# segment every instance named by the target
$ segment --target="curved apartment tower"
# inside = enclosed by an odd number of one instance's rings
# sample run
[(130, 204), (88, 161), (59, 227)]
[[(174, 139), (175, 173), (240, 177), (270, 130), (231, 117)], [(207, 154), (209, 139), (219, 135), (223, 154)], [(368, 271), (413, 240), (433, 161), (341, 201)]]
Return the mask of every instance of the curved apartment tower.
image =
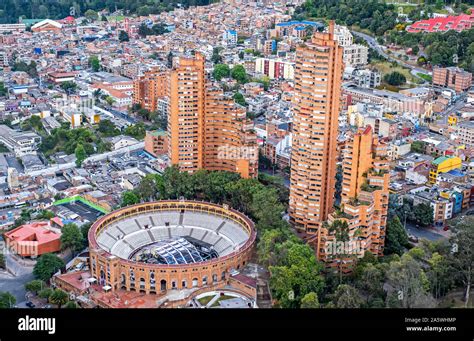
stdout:
[(293, 141), (291, 159), (290, 214), (290, 221), (298, 230), (315, 235), (319, 235), (321, 225), (327, 218), (333, 207), (335, 187), (338, 125), (338, 117), (340, 108), (341, 86), (343, 71), (343, 50), (334, 38), (334, 23), (331, 22), (327, 33), (317, 32), (313, 35), (311, 41), (298, 48), (296, 54), (295, 87), (293, 102)]
[(246, 112), (245, 108), (237, 104), (219, 88), (206, 79), (205, 66), (205, 58), (197, 52), (193, 58), (180, 58), (178, 64), (170, 73), (168, 118), (169, 156), (172, 164), (179, 166), (180, 170), (192, 173), (200, 169), (217, 170), (236, 172), (245, 178), (256, 177), (258, 173), (258, 148), (252, 122), (246, 118)]

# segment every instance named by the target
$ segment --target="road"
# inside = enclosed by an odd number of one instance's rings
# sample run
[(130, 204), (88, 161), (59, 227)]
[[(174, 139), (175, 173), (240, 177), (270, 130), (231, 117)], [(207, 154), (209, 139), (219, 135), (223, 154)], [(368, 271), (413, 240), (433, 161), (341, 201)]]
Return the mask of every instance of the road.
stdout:
[(8, 292), (15, 296), (16, 300), (16, 304), (20, 307), (24, 307), (25, 300), (25, 296), (26, 292), (24, 287), (25, 283), (26, 283), (34, 279), (34, 277), (32, 273), (33, 267), (24, 266), (20, 264), (10, 255), (6, 253), (6, 259), (7, 267), (10, 269), (11, 273), (1, 272), (0, 275), (0, 292)]
[(365, 40), (371, 48), (377, 51), (381, 55), (387, 59), (391, 61), (397, 62), (399, 64), (407, 68), (409, 68), (412, 75), (426, 82), (427, 81), (422, 78), (417, 74), (419, 73), (427, 75), (431, 75), (429, 71), (422, 68), (417, 67), (398, 59), (393, 57), (386, 53), (382, 46), (378, 44), (375, 38), (367, 34), (355, 31), (351, 31), (354, 35), (359, 37)]
[(413, 225), (407, 223), (406, 226), (407, 233), (410, 235), (414, 235), (420, 239), (424, 238), (430, 241), (434, 241), (439, 240), (443, 238), (445, 238), (446, 237), (442, 235), (435, 232), (434, 231), (427, 228), (417, 228)]

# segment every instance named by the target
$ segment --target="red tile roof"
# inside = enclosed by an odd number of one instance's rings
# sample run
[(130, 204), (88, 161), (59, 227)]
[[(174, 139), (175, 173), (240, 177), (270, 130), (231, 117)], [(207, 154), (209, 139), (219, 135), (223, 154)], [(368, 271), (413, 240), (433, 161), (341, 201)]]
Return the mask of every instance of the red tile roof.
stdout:
[(49, 223), (47, 222), (34, 222), (36, 223), (26, 224), (5, 233), (6, 239), (17, 242), (25, 242), (36, 241), (40, 244), (46, 243), (60, 238), (60, 234), (58, 234), (48, 229)]
[(433, 18), (419, 21), (407, 27), (407, 31), (412, 33), (421, 32), (444, 32), (450, 30), (462, 31), (474, 27), (474, 9), (471, 9), (471, 15), (463, 14), (456, 16), (452, 16)]

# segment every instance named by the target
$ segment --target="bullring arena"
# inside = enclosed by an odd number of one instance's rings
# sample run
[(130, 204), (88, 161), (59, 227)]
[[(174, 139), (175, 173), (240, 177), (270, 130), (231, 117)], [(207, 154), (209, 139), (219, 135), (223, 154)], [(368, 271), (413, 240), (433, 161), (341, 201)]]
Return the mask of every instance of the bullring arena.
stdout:
[(174, 290), (179, 291), (214, 286), (225, 283), (232, 273), (244, 267), (248, 261), (255, 243), (256, 233), (253, 222), (246, 216), (226, 206), (194, 201), (160, 201), (135, 205), (120, 209), (109, 214), (96, 221), (91, 228), (88, 235), (90, 251), (90, 274), (103, 286), (112, 291), (121, 290), (138, 292), (152, 295)]

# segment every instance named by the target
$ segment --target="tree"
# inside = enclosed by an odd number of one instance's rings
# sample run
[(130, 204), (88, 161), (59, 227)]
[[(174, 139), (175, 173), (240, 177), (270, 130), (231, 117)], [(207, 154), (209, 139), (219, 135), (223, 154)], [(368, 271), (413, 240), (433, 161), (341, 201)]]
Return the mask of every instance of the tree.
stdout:
[(13, 295), (8, 292), (0, 292), (0, 308), (13, 308), (16, 303), (16, 299)]
[(63, 82), (60, 86), (62, 90), (63, 89), (66, 93), (70, 94), (75, 92), (77, 88), (77, 84), (75, 82), (71, 81), (65, 81), (67, 82)]
[(233, 67), (231, 71), (231, 77), (237, 81), (242, 84), (246, 83), (248, 81), (248, 77), (244, 67), (243, 65), (237, 65)]
[(158, 192), (158, 187), (157, 185), (160, 180), (161, 182), (161, 176), (157, 176), (154, 174), (149, 174), (142, 179), (139, 185), (136, 189), (136, 194), (137, 198), (133, 197), (129, 198), (135, 200), (139, 197), (143, 201), (152, 201), (157, 196)]
[(415, 141), (410, 145), (411, 152), (418, 153), (424, 153), (425, 145), (426, 144), (422, 141)]
[(124, 132), (126, 136), (127, 135), (133, 137), (139, 140), (142, 140), (145, 136), (146, 133), (145, 126), (142, 122), (138, 122), (137, 124), (127, 127)]
[(384, 81), (388, 83), (389, 85), (398, 86), (402, 85), (402, 84), (406, 83), (406, 77), (402, 74), (400, 72), (394, 71), (390, 73), (385, 75), (384, 77)]
[[(349, 226), (346, 220), (338, 220), (332, 221), (332, 224), (328, 226), (328, 230), (331, 235), (334, 236), (334, 243), (337, 243), (333, 246), (333, 253), (330, 252), (330, 257), (337, 260), (338, 267), (339, 273), (339, 282), (342, 283), (343, 268), (344, 262), (343, 264), (343, 259), (352, 256), (345, 253), (346, 247), (339, 248), (338, 243), (345, 243), (349, 241)], [(339, 250), (342, 249), (342, 252), (334, 252)]]
[(84, 14), (85, 17), (89, 20), (93, 21), (98, 20), (98, 13), (96, 11), (89, 9)]
[(36, 217), (36, 219), (40, 219), (41, 220), (46, 219), (44, 220), (49, 220), (55, 217), (55, 214), (52, 212), (48, 210), (41, 210)]
[[(367, 299), (367, 305), (372, 306), (373, 302), (377, 300), (382, 300), (382, 306), (383, 304), (384, 291), (383, 288), (384, 274), (379, 265), (376, 265), (372, 263), (365, 263), (361, 264), (362, 260), (357, 264), (356, 270), (354, 272), (354, 283), (355, 287), (359, 289), (363, 292)], [(368, 252), (365, 254), (373, 255), (372, 253)]]
[(387, 284), (394, 290), (387, 298), (387, 305), (390, 307), (413, 308), (426, 308), (435, 306), (435, 302), (429, 291), (429, 281), (424, 271), (419, 262), (415, 260), (410, 254), (404, 254), (399, 261), (394, 261), (390, 262), (389, 267), (386, 274), (387, 278)]
[(218, 81), (219, 81), (223, 78), (226, 78), (230, 76), (230, 69), (228, 65), (224, 64), (217, 64), (214, 68), (213, 73), (213, 77)]
[(0, 97), (6, 96), (8, 93), (8, 89), (5, 87), (4, 82), (0, 82)]
[(317, 294), (313, 292), (310, 292), (303, 297), (301, 301), (301, 308), (319, 308), (320, 306)]
[(315, 257), (314, 252), (308, 245), (287, 241), (282, 246), (283, 255), (279, 261), (281, 265), (269, 267), (270, 273), (270, 286), (273, 296), (281, 307), (286, 308), (296, 308), (300, 307), (302, 298), (312, 292), (317, 294), (321, 293), (324, 285), (324, 281), (321, 275), (322, 265), (318, 263)]
[(80, 307), (73, 301), (70, 301), (68, 302), (64, 305), (65, 308), (70, 309), (76, 309)]
[(78, 144), (74, 151), (76, 158), (76, 166), (80, 168), (83, 162), (87, 157), (87, 154), (83, 145), (82, 144)]
[(445, 295), (452, 286), (454, 281), (452, 274), (453, 268), (452, 268), (448, 258), (444, 256), (437, 252), (434, 252), (431, 257), (428, 261), (430, 266), (430, 268), (427, 273), (428, 278), (430, 281), (430, 286), (433, 296), (437, 299)]
[(432, 206), (428, 203), (422, 203), (420, 204), (414, 205), (413, 210), (412, 217), (415, 222), (420, 225), (426, 227), (432, 225), (434, 221), (433, 212), (433, 210)]
[(83, 244), (83, 236), (80, 230), (77, 225), (71, 223), (69, 224), (65, 224), (62, 230), (61, 239), (61, 246), (63, 250), (69, 249), (74, 252), (78, 252), (78, 251), (82, 250)]
[(105, 119), (100, 121), (98, 125), (98, 130), (103, 136), (107, 137), (111, 137), (116, 136), (120, 134), (120, 130), (109, 120)]
[(337, 288), (334, 294), (333, 302), (336, 308), (359, 308), (363, 305), (363, 300), (358, 291), (353, 287), (349, 285), (345, 284), (340, 284)]
[(58, 305), (58, 308), (61, 308), (61, 306), (67, 303), (69, 299), (69, 297), (67, 293), (60, 289), (55, 289), (51, 294), (49, 298), (49, 302), (54, 304)]
[[(92, 69), (94, 72), (98, 72), (100, 69), (101, 65), (98, 57), (96, 56), (90, 56), (89, 59), (89, 64)], [(98, 91), (100, 91), (100, 89), (95, 90)]]
[(274, 266), (278, 264), (280, 257), (279, 251), (281, 244), (285, 242), (289, 237), (288, 230), (282, 229), (269, 229), (265, 230), (261, 233), (257, 248), (257, 252), (258, 258), (260, 263), (266, 266)]
[(49, 281), (53, 274), (62, 268), (65, 264), (62, 259), (55, 255), (50, 253), (47, 253), (40, 256), (37, 261), (34, 267), (33, 272), (35, 278), (45, 281)]
[(244, 106), (248, 105), (244, 97), (240, 92), (236, 92), (233, 97), (234, 101), (238, 104)]
[(122, 193), (122, 207), (123, 207), (136, 204), (140, 202), (140, 199), (138, 195), (132, 191), (126, 191)]
[(461, 282), (465, 289), (465, 307), (467, 307), (469, 302), (470, 292), (474, 276), (474, 217), (470, 216), (465, 216), (463, 220), (459, 221), (453, 226), (454, 234), (450, 240), (452, 246), (451, 251), (452, 251), (449, 257), (449, 263), (455, 271), (451, 273), (455, 274), (457, 280)]
[(218, 47), (214, 47), (213, 49), (213, 53), (211, 59), (214, 64), (218, 64), (222, 62), (222, 57), (220, 55), (220, 48)]
[(48, 300), (51, 295), (53, 291), (53, 289), (46, 287), (38, 292), (38, 297)]
[(83, 225), (80, 227), (81, 235), (82, 233), (83, 247), (81, 248), (85, 249), (88, 245), (88, 233), (92, 224), (93, 223), (88, 223)]
[(109, 106), (111, 106), (115, 103), (115, 99), (109, 95), (110, 96), (106, 96), (105, 99), (105, 100)]
[(405, 248), (408, 244), (408, 236), (406, 231), (402, 224), (397, 216), (393, 218), (388, 220), (387, 224), (386, 241), (384, 252), (384, 254), (390, 254), (395, 253), (401, 255), (404, 251)]
[(25, 289), (36, 294), (45, 288), (46, 288), (46, 284), (44, 281), (36, 279), (25, 284)]
[(126, 31), (120, 30), (118, 39), (119, 39), (120, 42), (128, 42), (130, 40), (129, 37), (128, 33)]

